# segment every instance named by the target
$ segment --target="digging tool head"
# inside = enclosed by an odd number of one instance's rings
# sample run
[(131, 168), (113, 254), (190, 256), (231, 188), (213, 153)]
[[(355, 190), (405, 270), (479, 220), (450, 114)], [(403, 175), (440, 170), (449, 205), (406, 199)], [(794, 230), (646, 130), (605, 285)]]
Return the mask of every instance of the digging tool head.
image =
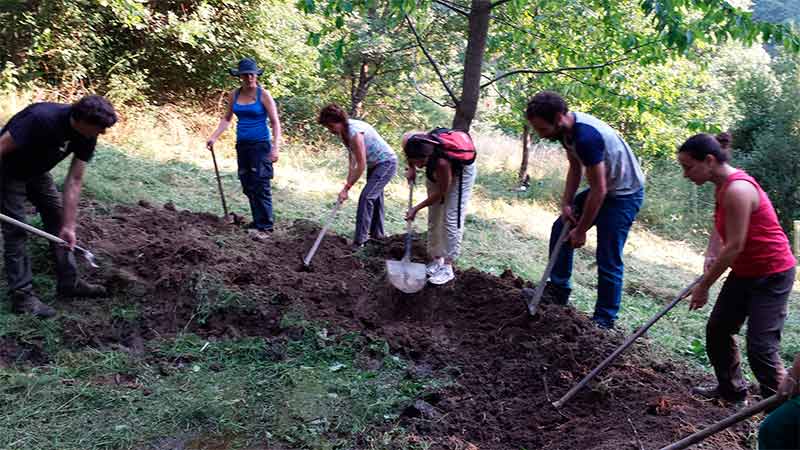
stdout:
[(421, 290), (426, 285), (426, 265), (419, 263), (413, 263), (406, 260), (386, 260), (386, 266), (388, 279), (393, 286), (404, 293), (415, 293)]
[(78, 246), (74, 246), (75, 250), (83, 256), (89, 264), (90, 266), (94, 268), (98, 268), (99, 266), (97, 265), (95, 256), (91, 252), (84, 248)]

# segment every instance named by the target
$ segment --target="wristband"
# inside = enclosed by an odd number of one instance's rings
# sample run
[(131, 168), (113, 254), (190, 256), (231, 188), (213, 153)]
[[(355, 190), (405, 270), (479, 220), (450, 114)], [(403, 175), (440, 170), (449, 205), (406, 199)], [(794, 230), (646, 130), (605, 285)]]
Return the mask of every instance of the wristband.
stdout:
[(352, 187), (352, 184), (348, 183), (347, 182), (344, 186), (345, 189), (348, 190)]

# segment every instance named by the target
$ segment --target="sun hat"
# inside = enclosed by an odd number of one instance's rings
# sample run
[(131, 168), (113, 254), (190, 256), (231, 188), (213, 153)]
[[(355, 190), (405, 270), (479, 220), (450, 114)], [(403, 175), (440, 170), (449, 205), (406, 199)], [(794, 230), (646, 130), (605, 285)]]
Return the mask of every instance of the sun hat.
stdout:
[(254, 59), (250, 58), (245, 58), (239, 61), (237, 69), (229, 68), (229, 73), (234, 76), (238, 76), (244, 74), (254, 74), (259, 75), (263, 74), (263, 69), (258, 68), (257, 64)]

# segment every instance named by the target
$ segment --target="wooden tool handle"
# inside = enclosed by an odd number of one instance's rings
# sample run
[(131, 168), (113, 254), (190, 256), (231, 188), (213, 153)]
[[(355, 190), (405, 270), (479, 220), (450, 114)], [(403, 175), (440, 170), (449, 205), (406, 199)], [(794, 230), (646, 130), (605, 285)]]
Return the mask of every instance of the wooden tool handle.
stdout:
[(552, 404), (557, 408), (560, 408), (601, 371), (609, 365), (623, 352), (636, 341), (635, 340), (642, 335), (657, 321), (668, 312), (692, 291), (692, 289), (701, 281), (702, 275), (694, 280), (691, 284), (684, 288), (671, 303), (666, 306), (633, 334), (627, 338), (625, 342), (586, 376), (560, 399)]
[(733, 425), (758, 413), (774, 405), (780, 404), (783, 400), (775, 396), (770, 397), (744, 409), (708, 427), (674, 443), (662, 448), (661, 450), (680, 450), (685, 449)]

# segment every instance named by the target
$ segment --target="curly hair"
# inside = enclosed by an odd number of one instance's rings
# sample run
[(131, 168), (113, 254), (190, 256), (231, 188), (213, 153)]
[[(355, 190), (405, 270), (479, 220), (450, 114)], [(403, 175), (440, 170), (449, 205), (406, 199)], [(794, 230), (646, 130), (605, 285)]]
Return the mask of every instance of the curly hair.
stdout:
[(118, 120), (116, 112), (110, 102), (104, 97), (97, 95), (88, 95), (73, 103), (71, 111), (71, 117), (76, 120), (104, 128), (108, 128), (114, 125)]
[(345, 144), (349, 146), (349, 139), (350, 135), (349, 130), (349, 116), (345, 110), (335, 103), (331, 103), (321, 109), (318, 118), (318, 124), (325, 125), (339, 123), (344, 124), (345, 129), (342, 138)]
[(554, 123), (557, 113), (566, 114), (569, 110), (566, 101), (558, 93), (551, 91), (543, 91), (536, 94), (528, 103), (526, 110), (526, 117), (529, 121), (535, 117), (543, 119), (549, 123)]

